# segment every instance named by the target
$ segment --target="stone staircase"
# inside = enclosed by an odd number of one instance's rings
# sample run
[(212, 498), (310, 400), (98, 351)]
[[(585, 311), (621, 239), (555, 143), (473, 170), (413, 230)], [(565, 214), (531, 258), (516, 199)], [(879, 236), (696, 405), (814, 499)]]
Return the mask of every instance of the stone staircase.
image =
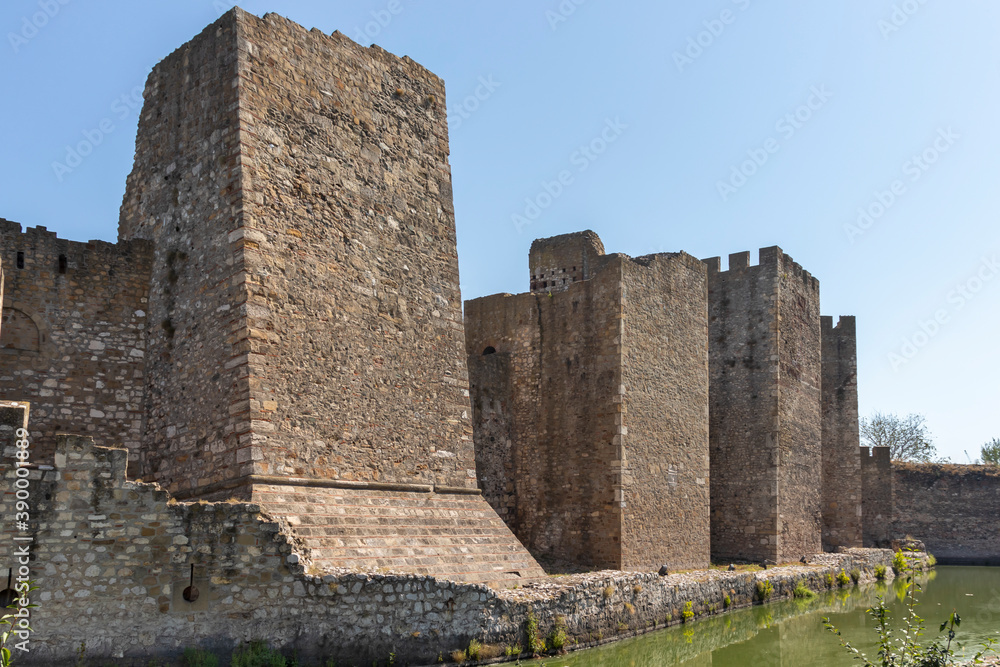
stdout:
[(500, 588), (543, 580), (546, 574), (481, 495), (288, 486), (255, 484), (253, 497), (266, 512), (287, 522), (294, 537), (304, 545), (306, 558), (318, 569), (348, 568), (366, 571), (384, 570), (429, 575), (437, 578), (470, 583), (480, 583)]

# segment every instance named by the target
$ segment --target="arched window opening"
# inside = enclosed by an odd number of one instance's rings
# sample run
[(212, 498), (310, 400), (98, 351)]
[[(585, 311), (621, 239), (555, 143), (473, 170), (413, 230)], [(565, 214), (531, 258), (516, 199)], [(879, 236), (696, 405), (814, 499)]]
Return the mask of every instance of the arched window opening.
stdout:
[(40, 334), (37, 326), (27, 314), (14, 308), (3, 308), (2, 315), (2, 328), (0, 328), (0, 347), (10, 349), (38, 352), (40, 348)]

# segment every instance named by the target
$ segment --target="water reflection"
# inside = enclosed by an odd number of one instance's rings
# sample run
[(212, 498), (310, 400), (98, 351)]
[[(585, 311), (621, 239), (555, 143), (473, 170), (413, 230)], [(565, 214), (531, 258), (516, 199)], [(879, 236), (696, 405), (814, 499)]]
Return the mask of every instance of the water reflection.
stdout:
[[(905, 588), (900, 580), (892, 584), (851, 588), (824, 593), (810, 600), (792, 600), (718, 616), (596, 649), (525, 664), (582, 667), (661, 667), (665, 665), (692, 667), (792, 666), (815, 665), (820, 667), (851, 664), (850, 658), (839, 645), (837, 639), (822, 627), (822, 616), (829, 616), (846, 638), (872, 658), (876, 657), (874, 623), (864, 611), (876, 603), (877, 595), (883, 594), (892, 607), (894, 619), (901, 619), (904, 612)], [(964, 655), (971, 656), (987, 636), (996, 636), (1000, 627), (1000, 567), (942, 567), (921, 579), (923, 590), (919, 595), (918, 613), (926, 619), (927, 639), (936, 638), (938, 627), (955, 607), (964, 619), (958, 635), (965, 647)]]

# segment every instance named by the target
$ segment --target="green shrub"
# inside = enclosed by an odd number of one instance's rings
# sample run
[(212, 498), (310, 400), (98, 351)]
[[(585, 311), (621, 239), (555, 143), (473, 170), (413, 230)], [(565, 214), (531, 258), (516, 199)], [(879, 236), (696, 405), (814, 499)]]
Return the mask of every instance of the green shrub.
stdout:
[(732, 604), (732, 602), (731, 597), (727, 594), (725, 596), (723, 601), (724, 607), (728, 609)]
[(857, 568), (853, 568), (850, 573), (850, 577), (854, 584), (858, 584), (860, 580), (861, 576), (861, 571)]
[(551, 650), (562, 652), (568, 642), (568, 636), (564, 626), (557, 625), (550, 633), (547, 642)]
[(504, 650), (504, 656), (509, 658), (512, 657), (516, 657), (520, 656), (523, 651), (520, 644), (515, 644), (506, 646)]
[(287, 661), (281, 654), (269, 648), (266, 642), (257, 640), (238, 647), (233, 651), (231, 667), (286, 667)]
[(773, 593), (773, 585), (770, 580), (759, 580), (756, 585), (757, 595), (758, 599), (762, 602), (767, 601)]
[(218, 658), (214, 654), (200, 649), (193, 648), (189, 648), (184, 651), (182, 658), (182, 664), (186, 667), (217, 667), (218, 663)]
[(682, 617), (682, 622), (686, 623), (694, 619), (695, 615), (693, 608), (693, 602), (689, 601), (684, 603), (684, 608), (681, 615)]
[(894, 554), (891, 566), (895, 574), (898, 575), (908, 568), (908, 558), (900, 551), (898, 551)]
[(874, 569), (874, 575), (876, 579), (881, 581), (885, 580), (887, 572), (887, 566), (879, 564)]
[(816, 594), (806, 586), (803, 581), (800, 580), (793, 591), (793, 597), (799, 599), (810, 599), (814, 598)]
[(835, 582), (834, 577), (832, 573), (827, 573), (824, 578), (827, 588), (832, 588)]
[(839, 587), (843, 587), (850, 583), (850, 578), (845, 572), (842, 568), (836, 578), (836, 581)]
[(539, 633), (537, 620), (534, 615), (532, 609), (529, 608), (526, 619), (526, 626), (527, 644), (528, 652), (534, 655), (545, 652), (545, 643)]
[(931, 568), (935, 567), (937, 563), (936, 557), (928, 552), (927, 555), (927, 566)]
[(482, 645), (477, 639), (471, 640), (468, 648), (466, 652), (468, 659), (474, 661), (479, 661), (482, 648)]

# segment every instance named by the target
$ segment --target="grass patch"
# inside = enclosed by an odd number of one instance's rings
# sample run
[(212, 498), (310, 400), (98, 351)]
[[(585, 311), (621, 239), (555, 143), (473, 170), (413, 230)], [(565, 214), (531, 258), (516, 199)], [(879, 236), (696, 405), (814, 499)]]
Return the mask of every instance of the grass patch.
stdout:
[(757, 596), (760, 601), (763, 602), (767, 601), (773, 595), (773, 584), (768, 580), (761, 580), (756, 583)]
[(813, 599), (817, 594), (814, 592), (805, 585), (804, 581), (799, 581), (793, 591), (793, 597), (797, 599)]

